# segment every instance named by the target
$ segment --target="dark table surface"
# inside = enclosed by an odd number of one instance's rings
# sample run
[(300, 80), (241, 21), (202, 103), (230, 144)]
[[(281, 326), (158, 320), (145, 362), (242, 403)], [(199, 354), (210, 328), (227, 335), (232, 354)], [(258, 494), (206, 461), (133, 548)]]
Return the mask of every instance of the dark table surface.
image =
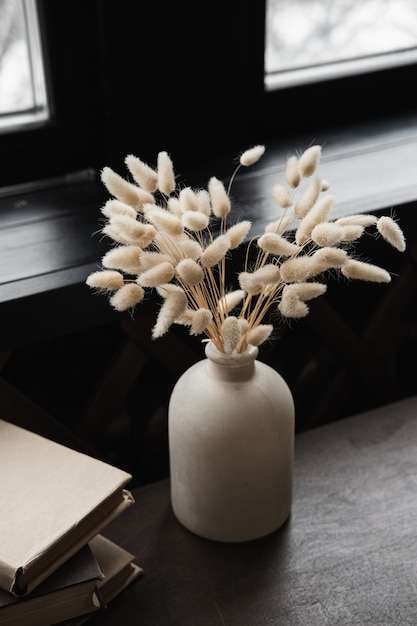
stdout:
[(289, 521), (277, 532), (263, 539), (243, 544), (220, 544), (194, 536), (179, 524), (171, 512), (169, 480), (164, 480), (133, 490), (136, 503), (109, 526), (103, 533), (136, 555), (136, 560), (144, 569), (144, 574), (111, 603), (105, 613), (90, 619), (90, 625), (193, 626), (337, 626), (417, 626), (417, 396), (296, 435), (293, 509)]

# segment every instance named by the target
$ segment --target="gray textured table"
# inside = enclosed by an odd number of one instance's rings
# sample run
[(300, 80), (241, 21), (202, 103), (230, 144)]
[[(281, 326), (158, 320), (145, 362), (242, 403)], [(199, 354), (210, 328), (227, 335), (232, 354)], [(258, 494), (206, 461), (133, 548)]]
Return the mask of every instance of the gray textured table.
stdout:
[(417, 626), (417, 396), (303, 433), (296, 437), (294, 500), (291, 518), (283, 528), (269, 537), (245, 544), (219, 544), (196, 537), (180, 526), (170, 510), (169, 481), (164, 480), (134, 491), (136, 504), (108, 527), (105, 534), (137, 555), (137, 560), (146, 573), (114, 600), (105, 613), (90, 620), (90, 625), (193, 626), (357, 626)]

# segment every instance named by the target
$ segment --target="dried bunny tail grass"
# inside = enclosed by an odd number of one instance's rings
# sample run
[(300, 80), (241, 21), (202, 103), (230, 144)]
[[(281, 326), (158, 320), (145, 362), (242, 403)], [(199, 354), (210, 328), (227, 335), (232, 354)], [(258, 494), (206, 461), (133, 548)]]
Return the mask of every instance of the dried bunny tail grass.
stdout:
[(196, 260), (201, 257), (203, 253), (203, 249), (198, 242), (191, 238), (187, 236), (177, 238), (178, 246), (181, 253), (185, 257)]
[(321, 146), (315, 145), (305, 150), (298, 160), (298, 169), (300, 173), (303, 178), (309, 177), (314, 174), (318, 166), (321, 154)]
[(125, 163), (136, 182), (146, 191), (152, 193), (156, 191), (158, 187), (158, 174), (154, 169), (137, 157), (133, 155), (128, 155), (125, 159)]
[(175, 191), (176, 186), (174, 169), (172, 160), (166, 151), (162, 151), (158, 153), (157, 164), (158, 188), (164, 195), (169, 196)]
[[(180, 286), (174, 283), (165, 283), (167, 284), (160, 285), (156, 287), (156, 290), (159, 295), (165, 299), (172, 294), (174, 294), (185, 291)], [(187, 307), (178, 316), (178, 318), (182, 316), (188, 310)]]
[(358, 224), (351, 224), (345, 226), (342, 241), (349, 242), (354, 241), (358, 239), (363, 235), (365, 231), (364, 227)]
[[(113, 226), (123, 239), (122, 243), (127, 242), (130, 244), (136, 244), (142, 247), (147, 247), (153, 240), (156, 234), (154, 226), (140, 222), (124, 215), (116, 215), (111, 218), (108, 226)], [(102, 232), (106, 232), (106, 227), (105, 227)]]
[(281, 278), (284, 283), (303, 282), (310, 276), (313, 262), (311, 256), (304, 255), (289, 259), (283, 262), (280, 267)]
[(256, 327), (252, 328), (246, 332), (246, 340), (248, 344), (254, 346), (258, 346), (268, 340), (271, 335), (273, 331), (273, 325), (269, 324), (261, 324)]
[(180, 218), (184, 212), (178, 197), (172, 196), (167, 200), (167, 209), (174, 215), (175, 215)]
[(240, 157), (240, 164), (243, 166), (250, 166), (257, 162), (263, 155), (265, 151), (265, 145), (257, 145), (243, 152)]
[[(226, 294), (226, 261), (229, 251), (239, 247), (248, 238), (252, 223), (246, 220), (230, 226), (226, 220), (231, 211), (230, 189), (238, 168), (256, 163), (265, 151), (264, 146), (258, 145), (242, 153), (227, 188), (215, 177), (210, 178), (206, 189), (177, 188), (172, 161), (166, 152), (159, 152), (157, 168), (153, 169), (132, 154), (124, 159), (130, 175), (126, 180), (107, 167), (101, 172), (102, 180), (113, 197), (101, 208), (105, 224), (101, 231), (117, 244), (102, 259), (102, 270), (91, 274), (86, 281), (89, 286), (108, 293), (111, 305), (120, 311), (132, 308), (145, 297), (145, 288), (154, 289), (164, 299), (152, 331), (152, 338), (162, 337), (173, 323), (187, 325), (191, 335), (206, 334), (219, 349), (229, 354), (242, 352), (249, 345), (258, 346), (268, 339), (273, 331), (273, 324), (260, 324), (268, 306), (273, 302), (283, 318), (302, 318), (309, 314), (308, 302), (326, 292), (327, 286), (315, 280), (317, 275), (327, 270), (339, 270), (345, 278), (376, 282), (391, 282), (391, 276), (385, 269), (350, 257), (347, 252), (368, 227), (375, 226), (378, 234), (399, 251), (405, 251), (406, 244), (403, 232), (391, 217), (377, 217), (365, 213), (349, 215), (330, 221), (328, 217), (336, 197), (326, 194), (329, 185), (316, 174), (321, 156), (321, 147), (315, 144), (303, 152), (300, 157), (293, 156), (287, 159), (284, 185), (275, 185), (272, 191), (279, 218), (267, 224), (263, 235), (252, 238), (258, 254), (251, 270), (238, 273), (238, 289)], [(210, 217), (220, 218), (219, 232), (210, 230)], [(164, 195), (164, 207), (156, 205), (154, 192)], [(137, 280), (125, 280), (124, 273)], [(246, 255), (246, 270), (250, 258)]]
[(180, 325), (187, 326), (191, 326), (194, 314), (195, 314), (195, 310), (191, 309), (192, 308), (188, 308), (175, 320), (175, 324)]
[(386, 216), (381, 216), (377, 221), (377, 229), (384, 239), (386, 241), (400, 252), (404, 252), (406, 248), (406, 243), (404, 235), (401, 229), (397, 223), (393, 218)]
[(180, 318), (187, 308), (187, 297), (184, 291), (179, 287), (175, 285), (171, 285), (169, 289), (167, 285), (159, 287), (158, 291), (161, 295), (166, 294), (165, 299), (159, 311), (156, 323), (152, 330), (152, 335), (153, 339), (161, 337), (166, 333), (177, 318)]
[(249, 322), (247, 319), (239, 317), (238, 320), (239, 328), (242, 336), (249, 330), (250, 326)]
[(215, 177), (211, 177), (209, 181), (208, 186), (208, 191), (210, 195), (210, 199), (213, 213), (216, 217), (221, 218), (226, 217), (230, 212), (231, 208), (231, 204), (230, 199), (222, 182)]
[(117, 226), (113, 225), (109, 223), (104, 226), (101, 231), (102, 233), (114, 241), (120, 244), (125, 245), (132, 245), (132, 237), (126, 237)]
[(320, 249), (315, 251), (311, 258), (313, 263), (319, 263), (324, 265), (328, 268), (340, 268), (348, 259), (348, 255), (346, 251), (340, 248), (328, 247), (324, 247)]
[(127, 246), (122, 245), (112, 249), (105, 254), (102, 259), (102, 265), (107, 268), (112, 269), (118, 269), (131, 274), (139, 274), (141, 270), (141, 262), (140, 258), (142, 254), (142, 248), (133, 245)]
[(264, 285), (262, 281), (252, 273), (247, 272), (243, 271), (238, 276), (238, 281), (240, 286), (242, 290), (252, 296), (260, 294), (264, 290)]
[(86, 283), (89, 287), (105, 291), (114, 291), (121, 288), (124, 284), (124, 280), (123, 275), (116, 271), (106, 270), (102, 270), (91, 273), (86, 279)]
[(209, 192), (205, 189), (201, 189), (195, 192), (197, 204), (197, 210), (202, 213), (203, 213), (209, 217), (212, 211), (211, 205), (211, 201)]
[(192, 320), (191, 321), (190, 334), (194, 336), (198, 335), (204, 332), (211, 322), (212, 322), (213, 316), (210, 310), (205, 308), (200, 308), (193, 312)]
[(160, 237), (157, 235), (155, 239), (162, 250), (170, 253), (178, 259), (177, 264), (182, 259), (189, 258), (195, 261), (201, 257), (203, 250), (200, 244), (196, 240), (191, 238), (185, 231), (183, 234), (177, 237), (170, 237), (167, 244), (166, 237)]
[(302, 220), (295, 234), (295, 239), (297, 244), (302, 245), (310, 239), (312, 231), (316, 225), (327, 220), (329, 214), (336, 198), (332, 195), (328, 195), (317, 200), (317, 201), (307, 214)]
[(251, 228), (252, 224), (250, 221), (244, 220), (235, 224), (228, 229), (226, 233), (230, 240), (230, 248), (231, 250), (235, 249), (243, 243)]
[(282, 215), (279, 219), (272, 222), (268, 224), (265, 228), (265, 233), (274, 233), (280, 235), (282, 235), (294, 221), (293, 215)]
[(309, 309), (305, 302), (306, 300), (310, 300), (318, 297), (324, 294), (328, 287), (324, 284), (316, 282), (302, 282), (304, 283), (290, 284), (285, 286), (283, 290), (280, 304), (278, 305), (278, 309), (284, 317), (295, 318), (301, 318), (309, 314)]
[(125, 215), (132, 218), (132, 219), (136, 219), (137, 211), (132, 207), (125, 203), (115, 199), (112, 199), (107, 201), (101, 210), (102, 214), (109, 219), (115, 215)]
[(212, 243), (207, 246), (201, 255), (200, 259), (203, 266), (207, 268), (212, 267), (218, 263), (223, 258), (224, 258), (227, 252), (230, 248), (230, 238), (225, 234), (223, 234), (214, 239)]
[(272, 195), (277, 205), (282, 208), (287, 208), (291, 206), (293, 201), (292, 197), (286, 187), (280, 184), (274, 186), (272, 191)]
[(185, 258), (178, 263), (176, 267), (176, 272), (179, 277), (181, 281), (187, 285), (195, 285), (202, 282), (204, 279), (204, 271), (202, 267), (194, 260), (190, 258)]
[(331, 222), (325, 222), (319, 224), (314, 227), (311, 233), (311, 239), (318, 245), (322, 247), (331, 247), (336, 245), (340, 243), (344, 238), (346, 228)]
[(175, 274), (175, 268), (173, 264), (169, 262), (163, 262), (151, 268), (146, 270), (140, 274), (137, 279), (137, 283), (144, 287), (150, 287), (148, 288), (156, 287), (171, 281)]
[(180, 192), (178, 198), (183, 212), (190, 211), (198, 211), (198, 202), (195, 191), (190, 187), (184, 187)]
[(149, 269), (158, 265), (163, 262), (172, 262), (172, 258), (168, 255), (160, 252), (154, 251), (143, 250), (141, 256), (141, 271), (143, 272)]
[(336, 220), (335, 223), (342, 226), (355, 225), (359, 225), (365, 228), (372, 225), (376, 224), (378, 219), (376, 216), (368, 214), (351, 214), (353, 215), (344, 216)]
[(281, 278), (281, 274), (279, 266), (275, 264), (266, 264), (253, 272), (253, 276), (258, 280), (262, 282), (264, 286), (270, 284), (275, 284), (279, 282)]
[(287, 257), (291, 256), (301, 250), (300, 246), (287, 240), (281, 235), (271, 232), (267, 232), (260, 237), (257, 242), (260, 249), (269, 254)]
[(297, 293), (292, 289), (291, 290), (292, 285), (286, 285), (283, 290), (281, 300), (278, 305), (278, 309), (283, 317), (290, 318), (302, 318), (307, 316), (309, 312), (309, 309), (306, 303), (300, 299)]
[(165, 255), (169, 257), (172, 262), (176, 265), (180, 260), (186, 256), (182, 254), (179, 248), (179, 241), (182, 237), (184, 233), (179, 236), (175, 236), (161, 231), (157, 233), (154, 239), (153, 245), (154, 249), (157, 249), (160, 253)]
[(308, 186), (300, 198), (295, 205), (294, 209), (294, 213), (297, 219), (301, 219), (305, 217), (305, 216), (315, 204), (322, 190), (322, 182), (319, 177), (315, 177)]
[(229, 316), (223, 321), (222, 326), (223, 347), (225, 354), (232, 354), (237, 347), (241, 339), (242, 335), (240, 327), (238, 318), (233, 316)]
[(341, 267), (341, 273), (347, 278), (372, 282), (387, 283), (391, 282), (391, 276), (386, 270), (380, 267), (364, 262), (358, 260), (350, 259)]
[(178, 197), (172, 196), (167, 200), (167, 207), (169, 211), (180, 218), (187, 212), (196, 212), (201, 213), (209, 217), (211, 213), (210, 199), (208, 191), (204, 190), (200, 190), (196, 192), (189, 187), (183, 189)]
[(237, 305), (241, 303), (245, 295), (245, 290), (236, 290), (227, 293), (218, 301), (218, 310), (221, 315), (225, 315), (232, 311)]
[(175, 236), (182, 234), (183, 230), (183, 225), (180, 218), (163, 208), (150, 204), (145, 204), (143, 208), (144, 214), (147, 220), (153, 224), (158, 230), (171, 234)]
[(277, 284), (281, 279), (281, 275), (280, 268), (274, 264), (268, 264), (262, 267), (261, 267), (252, 273), (246, 272), (241, 272), (238, 277), (239, 284), (242, 289), (243, 290), (250, 295), (257, 295), (264, 291), (266, 285), (273, 284)]
[(309, 276), (310, 277), (314, 276), (324, 271), (331, 269), (339, 269), (346, 263), (349, 257), (346, 251), (340, 248), (330, 247), (324, 247), (315, 251), (311, 257), (310, 256), (312, 264)]
[(109, 167), (105, 167), (101, 173), (101, 179), (109, 192), (119, 200), (129, 205), (139, 211), (141, 211), (144, 203), (154, 203), (154, 198), (152, 194), (127, 181), (115, 172)]
[(301, 178), (300, 172), (298, 166), (298, 160), (296, 156), (290, 156), (287, 161), (285, 175), (287, 182), (292, 188), (296, 188), (300, 184)]
[(304, 301), (313, 299), (318, 297), (324, 294), (327, 289), (327, 285), (317, 282), (305, 282), (301, 283), (297, 283), (286, 285), (285, 290), (290, 293), (295, 293), (300, 300)]
[(181, 218), (181, 221), (184, 227), (193, 232), (199, 232), (206, 229), (209, 224), (209, 217), (203, 213), (193, 210), (189, 210), (184, 212)]
[(149, 224), (146, 224), (143, 233), (138, 237), (133, 239), (132, 243), (144, 248), (148, 247), (154, 240), (157, 234), (157, 232), (153, 225)]
[(134, 307), (142, 301), (144, 297), (144, 291), (141, 286), (135, 283), (128, 283), (124, 285), (113, 294), (109, 300), (112, 307), (118, 311), (125, 311)]

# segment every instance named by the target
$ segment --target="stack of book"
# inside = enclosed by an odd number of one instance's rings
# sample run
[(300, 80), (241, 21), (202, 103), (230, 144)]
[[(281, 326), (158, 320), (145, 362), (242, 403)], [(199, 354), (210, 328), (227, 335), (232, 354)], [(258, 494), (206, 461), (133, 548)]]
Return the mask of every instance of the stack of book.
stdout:
[(133, 478), (130, 474), (107, 463), (52, 441), (6, 421), (0, 419), (0, 625), (5, 626), (46, 626), (70, 620), (83, 620), (105, 608), (110, 601), (144, 571), (134, 562), (135, 556), (100, 534), (106, 525), (134, 502), (132, 495), (126, 487)]

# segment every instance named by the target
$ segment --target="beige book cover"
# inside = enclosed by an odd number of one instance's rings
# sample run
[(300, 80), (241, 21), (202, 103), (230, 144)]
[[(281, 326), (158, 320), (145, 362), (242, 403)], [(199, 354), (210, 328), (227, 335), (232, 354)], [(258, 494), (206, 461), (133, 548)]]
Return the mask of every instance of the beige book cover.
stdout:
[(76, 451), (0, 419), (0, 587), (16, 595), (25, 595), (34, 589), (70, 557), (86, 544), (116, 516), (123, 512), (134, 501), (131, 493), (125, 488), (132, 478), (130, 474), (112, 465)]

